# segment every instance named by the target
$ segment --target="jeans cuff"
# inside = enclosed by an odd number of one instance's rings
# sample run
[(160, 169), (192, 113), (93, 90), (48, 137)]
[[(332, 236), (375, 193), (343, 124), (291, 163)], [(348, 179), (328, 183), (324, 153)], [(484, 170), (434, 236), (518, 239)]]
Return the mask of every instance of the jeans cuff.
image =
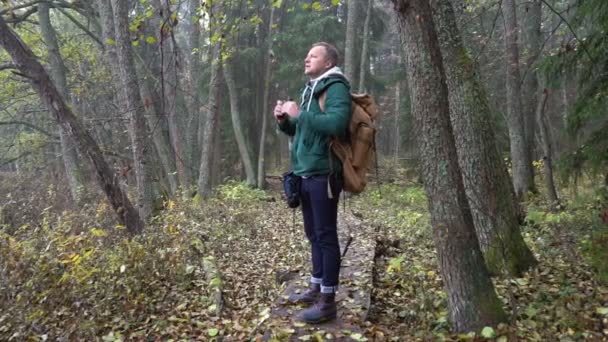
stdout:
[(322, 284), (321, 289), (321, 293), (334, 293), (338, 291), (338, 285), (332, 286), (323, 286)]
[(321, 284), (322, 282), (322, 278), (316, 278), (312, 276), (311, 275), (310, 282), (310, 283), (315, 284)]

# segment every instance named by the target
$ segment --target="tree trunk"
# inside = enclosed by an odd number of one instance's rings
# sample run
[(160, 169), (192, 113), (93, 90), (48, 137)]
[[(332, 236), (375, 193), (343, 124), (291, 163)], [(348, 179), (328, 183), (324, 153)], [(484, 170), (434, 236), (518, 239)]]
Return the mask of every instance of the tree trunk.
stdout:
[(400, 112), (401, 111), (400, 107), (401, 99), (400, 101), (401, 95), (401, 82), (400, 80), (396, 82), (395, 91), (395, 106), (394, 129), (395, 133), (394, 142), (394, 159), (395, 167), (399, 166), (398, 165), (398, 161), (400, 142), (400, 128), (399, 124)]
[(120, 221), (130, 233), (134, 234), (143, 230), (144, 224), (139, 215), (128, 199), (127, 194), (123, 192), (118, 184), (118, 180), (104, 159), (101, 151), (98, 146), (78, 120), (64, 100), (48, 75), (31, 50), (15, 34), (6, 24), (0, 15), (0, 45), (5, 49), (19, 69), (22, 74), (29, 78), (33, 88), (39, 95), (41, 99), (48, 107), (54, 119), (61, 125), (63, 129), (75, 143), (81, 154), (90, 160), (96, 172), (98, 183), (107, 196), (108, 200), (117, 214)]
[(125, 94), (124, 112), (129, 116), (129, 132), (133, 157), (133, 166), (136, 178), (138, 201), (138, 208), (141, 216), (146, 219), (150, 216), (152, 209), (153, 194), (152, 181), (152, 172), (149, 159), (150, 149), (146, 144), (147, 130), (144, 114), (144, 107), (139, 90), (139, 83), (135, 71), (135, 64), (133, 58), (133, 53), (129, 31), (129, 21), (128, 17), (129, 9), (128, 2), (120, 0), (112, 0), (111, 4), (114, 15), (114, 26), (116, 38), (116, 52), (121, 75), (122, 87)]
[[(55, 31), (50, 20), (50, 7), (48, 3), (40, 2), (38, 9), (38, 13), (40, 24), (40, 29), (44, 40), (48, 50), (48, 55), (50, 70), (50, 75), (58, 90), (68, 104), (70, 101), (70, 96), (67, 84), (66, 69), (61, 56)], [(78, 165), (78, 157), (74, 143), (69, 138), (69, 134), (60, 127), (59, 131), (62, 156), (66, 172), (66, 176), (73, 201), (77, 204), (81, 201), (84, 191), (81, 171)]]
[(201, 38), (201, 26), (199, 16), (197, 12), (200, 5), (200, 0), (189, 0), (188, 5), (188, 19), (186, 24), (187, 30), (187, 49), (185, 54), (186, 64), (186, 70), (184, 74), (185, 102), (188, 114), (185, 152), (188, 158), (187, 165), (192, 169), (191, 173), (195, 173), (197, 154), (200, 153), (197, 140), (199, 121), (201, 114), (201, 103), (199, 91), (199, 86), (201, 78), (201, 46), (200, 42)]
[[(175, 40), (174, 32), (176, 23), (172, 17), (174, 13), (168, 0), (157, 0), (156, 6), (160, 16), (160, 25), (157, 32), (157, 38), (159, 51), (159, 55), (161, 59), (161, 78), (160, 82), (161, 90), (161, 114), (167, 118), (169, 129), (171, 144), (179, 181), (185, 196), (188, 196), (188, 190), (192, 184), (192, 179), (190, 169), (188, 163), (188, 155), (184, 147), (186, 139), (185, 128), (186, 119), (184, 115), (177, 115), (184, 112), (178, 110), (177, 105), (177, 98), (182, 94), (177, 92), (180, 89), (178, 73), (178, 67), (180, 56)], [(194, 73), (199, 74), (198, 70)]]
[(543, 42), (541, 33), (542, 11), (542, 0), (532, 0), (526, 4), (525, 10), (526, 10), (524, 35), (525, 39), (525, 54), (523, 57), (525, 61), (525, 71), (523, 85), (523, 91), (521, 95), (523, 100), (523, 117), (525, 134), (527, 149), (527, 161), (526, 166), (528, 170), (534, 190), (535, 190), (534, 181), (535, 172), (533, 167), (536, 126), (536, 111), (538, 102), (540, 97), (539, 88), (537, 77), (537, 62), (542, 58), (540, 57)]
[(373, 4), (373, 0), (368, 0), (368, 4), (366, 14), (363, 31), (363, 38), (361, 55), (358, 92), (361, 93), (365, 92), (365, 81), (369, 55), (368, 49), (369, 41), (369, 29)]
[(479, 242), (488, 269), (492, 274), (497, 274), (504, 269), (510, 274), (518, 276), (535, 263), (534, 256), (525, 244), (519, 229), (518, 208), (515, 200), (513, 187), (509, 179), (507, 168), (503, 162), (497, 144), (490, 110), (485, 92), (477, 75), (478, 66), (474, 63), (464, 45), (458, 29), (455, 14), (449, 0), (431, 0), (440, 44), (448, 89), (451, 122), (454, 132), (458, 160), (469, 205)]
[[(257, 183), (257, 187), (261, 189), (265, 188), (265, 184), (266, 164), (265, 160), (266, 154), (266, 144), (269, 110), (270, 92), (272, 72), (272, 63), (273, 33), (272, 27), (273, 29), (275, 7), (272, 1), (270, 1), (270, 15), (268, 27), (267, 42), (267, 50), (265, 56), (265, 68), (262, 113), (262, 127), (260, 133), (260, 140), (258, 158)], [(247, 165), (245, 164), (246, 172), (247, 170)], [(229, 82), (227, 78), (225, 82)]]
[(251, 186), (255, 186), (256, 182), (253, 162), (248, 148), (246, 144), (246, 140), (242, 129), (241, 116), (238, 100), (238, 96), (236, 84), (232, 70), (231, 61), (232, 60), (224, 61), (223, 68), (224, 77), (228, 88), (231, 111), (232, 124), (234, 131), (240, 156), (243, 163), (246, 175), (247, 184)]
[[(218, 121), (219, 112), (218, 108), (219, 104), (218, 99), (219, 95), (221, 66), (220, 54), (221, 48), (221, 40), (212, 42), (210, 58), (211, 70), (208, 101), (202, 130), (200, 130), (201, 136), (201, 155), (198, 184), (198, 190), (201, 197), (206, 198), (211, 194), (212, 186), (212, 173), (213, 153), (215, 149), (214, 144), (216, 140), (215, 136), (218, 134), (219, 126), (217, 125)], [(217, 22), (212, 15), (211, 26), (213, 28), (211, 32), (211, 37), (214, 37), (214, 33), (218, 31)], [(213, 12), (218, 14), (220, 5), (214, 4)]]
[(445, 289), (448, 296), (448, 305), (454, 329), (459, 332), (478, 331), (485, 326), (494, 326), (506, 320), (506, 316), (496, 295), (481, 253), (468, 206), (457, 158), (455, 143), (450, 122), (447, 87), (445, 82), (439, 45), (428, 0), (394, 0), (399, 19), (404, 51), (407, 57), (409, 87), (412, 98), (412, 112), (417, 130), (421, 157), (421, 163), (431, 216), (431, 221), (441, 275), (445, 282)]
[(358, 0), (347, 0), (348, 8), (346, 28), (345, 56), (344, 63), (344, 73), (346, 77), (351, 84), (355, 84), (355, 66), (356, 60), (355, 55), (357, 34), (358, 4)]
[[(145, 116), (152, 139), (160, 160), (163, 175), (169, 183), (170, 191), (173, 194), (178, 188), (175, 162), (171, 149), (165, 116), (159, 116), (160, 108), (158, 96), (153, 88), (152, 81), (153, 75), (151, 75), (144, 65), (139, 64), (143, 70), (145, 70), (146, 75), (139, 84), (139, 89), (146, 115)], [(121, 72), (117, 64), (118, 57), (116, 51), (116, 38), (114, 26), (114, 16), (110, 0), (99, 0), (97, 3), (102, 30), (105, 51), (104, 56), (106, 63), (111, 71), (113, 82), (115, 86), (114, 93), (116, 103), (120, 106), (124, 106), (126, 103), (125, 92), (122, 87)], [(154, 60), (149, 51), (152, 50), (145, 44), (142, 49), (143, 58), (147, 60)]]
[(533, 181), (529, 165), (531, 163), (529, 151), (530, 147), (527, 143), (521, 99), (521, 83), (519, 63), (518, 30), (517, 24), (515, 0), (503, 0), (503, 12), (505, 24), (506, 74), (507, 98), (507, 114), (509, 133), (511, 156), (513, 180), (516, 195), (519, 201), (530, 191), (535, 192)]
[(549, 94), (548, 89), (544, 88), (545, 81), (539, 75), (539, 92), (542, 92), (543, 96), (539, 100), (536, 114), (539, 130), (541, 143), (543, 150), (543, 160), (544, 178), (547, 194), (547, 200), (552, 211), (556, 210), (559, 200), (554, 182), (553, 171), (553, 155), (550, 130), (549, 131), (546, 115), (546, 107)]
[(151, 137), (159, 157), (160, 167), (169, 184), (171, 194), (175, 193), (179, 186), (177, 175), (177, 168), (173, 150), (171, 146), (170, 138), (167, 120), (166, 116), (162, 114), (156, 103), (155, 99), (158, 99), (158, 93), (154, 90), (152, 82), (146, 76), (140, 81), (140, 91), (146, 114), (146, 120), (148, 128), (151, 133)]

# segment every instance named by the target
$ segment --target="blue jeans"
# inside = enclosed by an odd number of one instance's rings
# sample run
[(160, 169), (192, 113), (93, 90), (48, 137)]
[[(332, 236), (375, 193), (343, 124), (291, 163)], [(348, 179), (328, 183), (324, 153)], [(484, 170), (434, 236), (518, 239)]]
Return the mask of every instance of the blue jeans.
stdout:
[[(340, 259), (340, 250), (337, 232), (337, 216), (339, 195), (342, 189), (341, 181), (333, 176), (322, 175), (302, 178), (301, 191), (301, 202), (305, 232), (311, 246), (312, 268), (312, 279), (322, 279), (321, 283), (323, 292), (335, 292), (339, 283)], [(331, 191), (334, 198), (329, 198), (328, 189), (328, 177), (331, 181)]]

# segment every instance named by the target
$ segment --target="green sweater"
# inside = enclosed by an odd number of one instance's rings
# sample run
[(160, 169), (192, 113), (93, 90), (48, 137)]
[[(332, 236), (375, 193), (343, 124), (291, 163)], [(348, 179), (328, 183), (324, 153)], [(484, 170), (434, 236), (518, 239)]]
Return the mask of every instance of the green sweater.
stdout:
[[(335, 72), (326, 72), (327, 76), (308, 82), (302, 94), (302, 100), (300, 106), (300, 112), (297, 118), (288, 117), (279, 124), (279, 128), (288, 135), (294, 137), (291, 149), (291, 160), (294, 174), (301, 176), (325, 175), (331, 173), (341, 175), (342, 167), (341, 163), (337, 157), (331, 156), (332, 166), (330, 166), (330, 153), (329, 144), (330, 138), (334, 136), (341, 140), (345, 139), (351, 115), (351, 103), (350, 86), (337, 67)], [(326, 91), (325, 112), (321, 111), (319, 104), (319, 96)]]

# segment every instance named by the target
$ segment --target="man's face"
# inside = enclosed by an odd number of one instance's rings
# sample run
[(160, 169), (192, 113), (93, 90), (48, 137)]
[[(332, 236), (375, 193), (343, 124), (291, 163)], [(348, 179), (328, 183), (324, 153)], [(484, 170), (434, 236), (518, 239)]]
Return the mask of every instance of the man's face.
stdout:
[(309, 51), (307, 56), (305, 59), (305, 68), (304, 73), (312, 79), (313, 79), (321, 75), (332, 67), (331, 63), (326, 57), (326, 51), (325, 47), (321, 46), (315, 46)]

